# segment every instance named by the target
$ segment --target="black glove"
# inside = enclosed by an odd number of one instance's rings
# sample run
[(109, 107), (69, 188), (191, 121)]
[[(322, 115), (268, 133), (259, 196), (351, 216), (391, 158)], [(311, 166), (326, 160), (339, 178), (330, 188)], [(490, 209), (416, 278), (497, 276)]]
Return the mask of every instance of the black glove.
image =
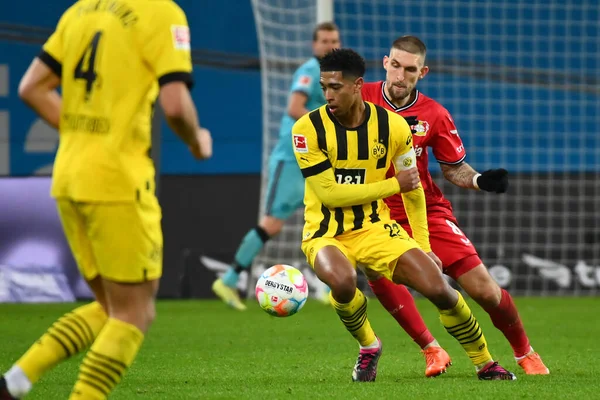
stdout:
[(502, 169), (493, 169), (484, 171), (477, 179), (477, 184), (480, 189), (484, 191), (499, 193), (505, 193), (508, 188), (508, 170)]

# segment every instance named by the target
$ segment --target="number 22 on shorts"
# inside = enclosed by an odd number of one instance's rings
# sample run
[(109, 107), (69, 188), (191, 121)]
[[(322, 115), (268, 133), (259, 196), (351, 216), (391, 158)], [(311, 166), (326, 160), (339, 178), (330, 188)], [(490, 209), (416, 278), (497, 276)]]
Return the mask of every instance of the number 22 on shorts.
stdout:
[(400, 234), (400, 226), (396, 223), (388, 224), (386, 223), (383, 227), (389, 231), (389, 236), (393, 238), (396, 237), (398, 237)]

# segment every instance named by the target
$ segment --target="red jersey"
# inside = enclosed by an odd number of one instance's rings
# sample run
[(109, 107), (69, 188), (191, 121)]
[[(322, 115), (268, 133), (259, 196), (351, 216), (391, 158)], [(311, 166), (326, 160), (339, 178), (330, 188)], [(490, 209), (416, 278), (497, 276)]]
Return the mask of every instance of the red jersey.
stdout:
[[(384, 91), (385, 81), (364, 83), (362, 90), (363, 99), (402, 115), (411, 127), (413, 135), (413, 144), (417, 158), (417, 166), (425, 195), (428, 215), (437, 214), (452, 216), (452, 206), (432, 179), (428, 167), (428, 153), (426, 147), (431, 147), (434, 155), (439, 163), (450, 164), (457, 164), (462, 162), (466, 156), (465, 149), (456, 127), (450, 114), (441, 104), (417, 91), (414, 101), (400, 108), (394, 106)], [(402, 223), (408, 222), (400, 193), (384, 200), (390, 209), (392, 218)], [(391, 167), (386, 176), (392, 177), (395, 171)]]

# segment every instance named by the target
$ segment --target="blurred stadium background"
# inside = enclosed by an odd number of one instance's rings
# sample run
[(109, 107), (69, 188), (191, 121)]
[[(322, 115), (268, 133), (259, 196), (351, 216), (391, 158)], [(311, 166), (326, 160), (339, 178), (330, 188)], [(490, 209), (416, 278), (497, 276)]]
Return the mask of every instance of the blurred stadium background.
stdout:
[[(597, 1), (439, 0), (233, 0), (210, 1), (178, 0), (191, 24), (195, 85), (192, 93), (203, 124), (214, 132), (215, 157), (206, 163), (197, 163), (156, 114), (153, 154), (158, 171), (158, 194), (163, 208), (164, 270), (159, 297), (168, 300), (158, 302), (158, 317), (134, 365), (111, 399), (283, 398), (338, 399), (373, 398), (464, 398), (533, 399), (598, 398), (598, 296), (600, 289), (600, 9)], [(498, 283), (512, 292), (532, 343), (552, 372), (550, 377), (525, 376), (515, 363), (508, 343), (477, 305), (472, 304), (495, 358), (518, 375), (518, 382), (479, 382), (466, 356), (440, 325), (436, 309), (421, 298), (416, 301), (429, 328), (453, 357), (454, 365), (446, 375), (433, 380), (423, 379), (423, 359), (417, 348), (375, 300), (369, 304), (369, 318), (386, 347), (375, 385), (351, 385), (348, 377), (357, 346), (328, 307), (312, 300), (297, 316), (284, 320), (265, 315), (253, 300), (245, 313), (230, 311), (213, 297), (210, 287), (216, 276), (224, 271), (245, 231), (258, 221), (261, 199), (262, 167), (274, 142), (292, 71), (310, 55), (310, 36), (314, 23), (332, 16), (340, 27), (344, 45), (357, 49), (368, 60), (368, 79), (383, 79), (381, 60), (396, 35), (417, 34), (428, 44), (430, 73), (419, 88), (451, 111), (467, 149), (467, 161), (479, 170), (503, 166), (511, 172), (511, 187), (507, 195), (468, 192), (444, 183), (435, 162), (430, 167), (453, 204), (463, 229), (475, 244)], [(60, 315), (74, 307), (70, 302), (89, 297), (66, 244), (49, 191), (51, 166), (59, 137), (17, 98), (18, 81), (71, 0), (0, 1), (0, 303), (40, 303), (44, 304), (0, 304), (0, 374)], [(278, 239), (271, 241), (253, 268), (253, 276), (274, 263), (287, 262), (303, 269), (313, 291), (320, 288), (299, 250), (301, 214), (297, 214)], [(68, 398), (81, 356), (57, 367), (37, 384), (28, 399)], [(242, 291), (252, 285), (253, 278), (240, 281)]]
[[(261, 168), (274, 141), (293, 69), (310, 55), (310, 34), (316, 21), (333, 17), (340, 27), (344, 46), (356, 48), (368, 61), (368, 79), (383, 79), (381, 59), (397, 35), (416, 34), (428, 44), (431, 73), (420, 84), (421, 91), (442, 103), (453, 115), (468, 152), (467, 161), (480, 170), (503, 166), (511, 172), (511, 189), (506, 196), (468, 192), (437, 179), (453, 204), (460, 223), (501, 285), (518, 295), (598, 295), (600, 286), (600, 63), (599, 8), (597, 1), (454, 1), (336, 0), (330, 8), (327, 1), (305, 0), (202, 1), (180, 0), (191, 25), (196, 85), (193, 92), (202, 123), (213, 131), (216, 156), (206, 163), (196, 163), (185, 147), (157, 116), (153, 153), (159, 172), (159, 195), (164, 215), (165, 265), (160, 294), (161, 298), (211, 298), (210, 285), (216, 275), (224, 270), (244, 232), (257, 222), (261, 195)], [(57, 144), (57, 133), (45, 125), (18, 99), (17, 86), (21, 76), (71, 0), (48, 2), (14, 2), (0, 6), (0, 262), (0, 302), (69, 301), (89, 295), (79, 279), (48, 194), (50, 170)], [(315, 282), (299, 250), (301, 214), (297, 214), (278, 239), (271, 242), (259, 259), (254, 272), (279, 261), (299, 266)], [(431, 168), (440, 178), (435, 161)], [(243, 279), (240, 289), (250, 284)]]

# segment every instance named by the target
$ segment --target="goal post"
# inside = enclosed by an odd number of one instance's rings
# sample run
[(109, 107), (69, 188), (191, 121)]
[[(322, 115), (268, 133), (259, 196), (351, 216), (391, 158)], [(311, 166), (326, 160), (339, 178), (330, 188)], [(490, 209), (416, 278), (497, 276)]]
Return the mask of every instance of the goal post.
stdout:
[(317, 23), (320, 23), (334, 20), (334, 0), (316, 0), (317, 11), (316, 20)]

